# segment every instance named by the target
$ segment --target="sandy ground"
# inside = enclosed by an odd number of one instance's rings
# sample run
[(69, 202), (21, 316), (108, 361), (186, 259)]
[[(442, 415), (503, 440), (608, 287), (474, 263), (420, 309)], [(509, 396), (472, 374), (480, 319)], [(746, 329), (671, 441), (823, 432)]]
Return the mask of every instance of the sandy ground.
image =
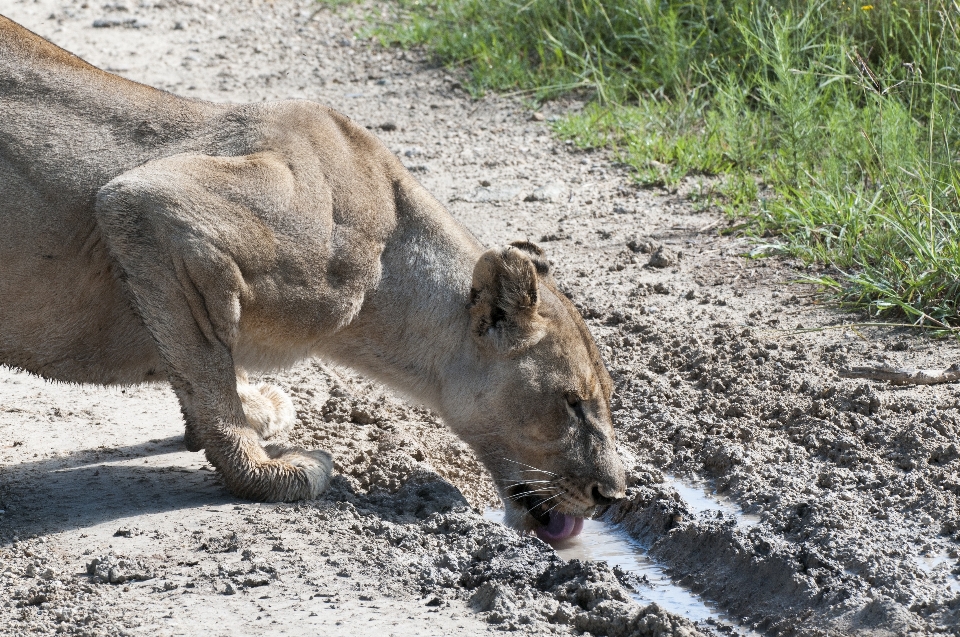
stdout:
[[(134, 80), (197, 98), (235, 102), (296, 97), (327, 102), (378, 133), (422, 182), (488, 245), (529, 238), (547, 249), (561, 284), (589, 320), (616, 382), (615, 416), (631, 485), (628, 500), (603, 514), (639, 539), (674, 578), (756, 632), (777, 635), (960, 635), (959, 390), (952, 386), (908, 388), (838, 378), (841, 367), (882, 362), (944, 368), (958, 359), (960, 347), (895, 330), (849, 325), (863, 318), (826, 309), (803, 287), (791, 285), (798, 263), (743, 258), (748, 243), (718, 233), (728, 223), (700, 202), (701, 184), (691, 181), (675, 192), (640, 190), (603, 153), (583, 154), (554, 139), (520, 102), (495, 98), (471, 101), (451, 74), (433, 67), (418, 53), (383, 49), (353, 37), (370, 6), (331, 8), (290, 0), (207, 3), (167, 0), (102, 4), (59, 0), (0, 0), (2, 13), (93, 63)], [(184, 452), (179, 407), (165, 385), (109, 389), (51, 384), (9, 369), (0, 371), (0, 631), (5, 634), (174, 635), (446, 635), (511, 630), (524, 634), (687, 635), (724, 632), (632, 601), (629, 592), (644, 585), (602, 563), (565, 562), (539, 540), (518, 536), (478, 514), (497, 498), (472, 454), (433, 415), (344, 370), (311, 361), (270, 379), (291, 393), (300, 414), (289, 441), (333, 452), (340, 477), (320, 500), (281, 506), (243, 502), (228, 495), (201, 455)], [(674, 488), (678, 477), (703, 482), (760, 522), (745, 525), (734, 513), (703, 515)], [(566, 102), (546, 105), (547, 118), (580, 105)]]

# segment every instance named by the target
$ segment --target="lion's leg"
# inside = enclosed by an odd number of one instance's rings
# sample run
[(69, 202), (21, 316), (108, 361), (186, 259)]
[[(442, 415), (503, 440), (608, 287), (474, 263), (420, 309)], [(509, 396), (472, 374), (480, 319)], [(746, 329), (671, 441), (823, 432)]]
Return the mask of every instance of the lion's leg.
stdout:
[[(238, 372), (237, 377), (237, 391), (247, 423), (265, 441), (291, 428), (295, 421), (296, 412), (292, 401), (283, 390), (276, 386), (264, 383), (251, 384), (245, 372)], [(184, 442), (188, 451), (195, 452), (202, 450), (204, 446), (199, 427), (193, 414), (190, 395), (183, 391), (175, 391), (180, 401), (185, 422)]]
[(182, 193), (177, 173), (151, 170), (150, 164), (118, 177), (98, 193), (97, 215), (112, 254), (119, 264), (137, 310), (158, 346), (187, 420), (188, 445), (202, 444), (211, 463), (218, 469), (228, 489), (238, 496), (267, 501), (286, 501), (316, 497), (328, 485), (333, 463), (328, 453), (272, 446), (262, 447), (259, 434), (245, 417), (231, 349), (239, 331), (241, 273), (231, 254), (229, 239), (218, 235), (218, 218), (204, 219), (204, 206), (223, 214), (223, 199), (206, 198), (203, 188)]
[(184, 419), (185, 424), (184, 437), (184, 444), (188, 451), (193, 452), (200, 452), (204, 447), (200, 426), (196, 420), (195, 415), (190, 394), (179, 389), (177, 383), (172, 383), (172, 387), (177, 398), (181, 406), (181, 413)]
[(248, 424), (255, 430), (262, 439), (269, 439), (291, 428), (295, 420), (296, 412), (292, 401), (278, 386), (261, 383), (255, 385), (249, 383), (246, 374), (241, 372), (237, 376), (237, 389)]

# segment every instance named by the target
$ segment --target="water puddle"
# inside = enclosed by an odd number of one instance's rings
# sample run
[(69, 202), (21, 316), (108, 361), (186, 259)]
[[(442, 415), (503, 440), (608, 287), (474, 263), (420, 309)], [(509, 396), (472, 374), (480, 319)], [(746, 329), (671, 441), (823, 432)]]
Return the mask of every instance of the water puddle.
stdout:
[(953, 594), (960, 594), (960, 575), (956, 575), (951, 572), (958, 561), (950, 556), (944, 551), (933, 554), (921, 555), (911, 557), (915, 564), (926, 573), (931, 576), (943, 574), (945, 578), (948, 590)]
[[(752, 637), (758, 634), (734, 623), (723, 613), (691, 591), (674, 583), (662, 567), (649, 557), (641, 544), (617, 527), (598, 520), (585, 520), (580, 536), (559, 542), (552, 546), (563, 560), (605, 561), (611, 567), (616, 566), (638, 577), (637, 591), (631, 594), (638, 603), (644, 605), (652, 602), (672, 613), (696, 622), (702, 622), (720, 629), (724, 633)], [(488, 508), (484, 513), (484, 518), (502, 524), (504, 510)]]
[(726, 517), (731, 517), (735, 519), (738, 527), (745, 528), (756, 525), (760, 522), (760, 516), (753, 514), (744, 514), (734, 502), (722, 496), (717, 495), (707, 483), (699, 482), (690, 479), (673, 476), (668, 476), (664, 484), (674, 488), (678, 492), (690, 511), (697, 516), (708, 515), (717, 518), (719, 513)]

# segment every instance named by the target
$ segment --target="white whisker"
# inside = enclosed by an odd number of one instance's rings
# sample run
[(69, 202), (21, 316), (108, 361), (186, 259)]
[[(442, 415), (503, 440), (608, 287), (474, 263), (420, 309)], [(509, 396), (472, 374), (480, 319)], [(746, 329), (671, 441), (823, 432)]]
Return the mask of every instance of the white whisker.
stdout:
[(522, 493), (509, 496), (507, 499), (512, 500), (517, 500), (530, 495), (544, 494), (548, 494), (554, 491), (551, 489), (537, 489), (528, 491)]
[(559, 478), (560, 476), (552, 472), (534, 467), (530, 465), (514, 460), (507, 458), (501, 458), (508, 462), (512, 462), (521, 466), (527, 467), (527, 471), (531, 471), (538, 472), (554, 476)]
[[(546, 498), (538, 502), (534, 507), (530, 508), (527, 512), (530, 513), (536, 508), (549, 501), (557, 497), (564, 495), (565, 494), (561, 492), (554, 495), (548, 498)], [(552, 510), (552, 506), (550, 510)]]

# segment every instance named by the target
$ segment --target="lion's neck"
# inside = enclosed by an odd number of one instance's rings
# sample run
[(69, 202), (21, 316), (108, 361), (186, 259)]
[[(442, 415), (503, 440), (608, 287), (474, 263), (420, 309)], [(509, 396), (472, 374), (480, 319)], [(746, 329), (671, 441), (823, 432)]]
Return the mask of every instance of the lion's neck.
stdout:
[(333, 348), (323, 348), (334, 360), (368, 374), (407, 396), (443, 413), (444, 393), (453, 377), (460, 377), (471, 368), (468, 304), (473, 269), (483, 249), (479, 242), (418, 184), (406, 188), (399, 206), (398, 225), (385, 247), (381, 259), (383, 271), (379, 285), (368, 294), (357, 317), (338, 334)]

